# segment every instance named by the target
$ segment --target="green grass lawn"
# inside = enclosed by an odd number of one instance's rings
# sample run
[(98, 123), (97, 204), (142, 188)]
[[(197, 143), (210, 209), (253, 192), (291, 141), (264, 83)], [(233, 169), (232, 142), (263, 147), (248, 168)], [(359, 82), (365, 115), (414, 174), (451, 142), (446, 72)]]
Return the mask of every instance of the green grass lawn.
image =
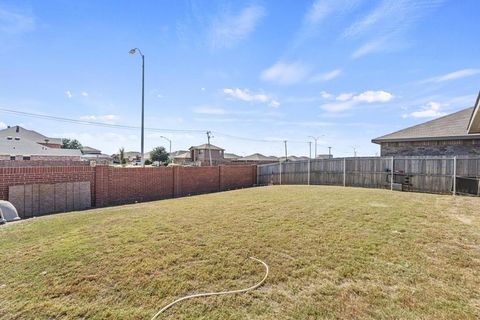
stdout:
[(254, 255), (270, 265), (270, 276), (262, 287), (250, 293), (188, 300), (169, 309), (162, 319), (476, 319), (480, 319), (480, 198), (394, 192), (383, 190), (312, 186), (277, 186), (257, 188), (42, 217), (0, 227), (0, 319), (149, 319), (160, 307), (185, 294), (248, 287), (264, 276), (263, 266), (247, 258)]

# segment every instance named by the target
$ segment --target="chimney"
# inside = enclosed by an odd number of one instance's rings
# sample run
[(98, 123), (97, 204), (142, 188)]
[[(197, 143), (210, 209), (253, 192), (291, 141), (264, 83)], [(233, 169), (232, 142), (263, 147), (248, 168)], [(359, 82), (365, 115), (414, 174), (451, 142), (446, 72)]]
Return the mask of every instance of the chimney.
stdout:
[(20, 128), (17, 124), (16, 129), (17, 134), (19, 132), (19, 128)]

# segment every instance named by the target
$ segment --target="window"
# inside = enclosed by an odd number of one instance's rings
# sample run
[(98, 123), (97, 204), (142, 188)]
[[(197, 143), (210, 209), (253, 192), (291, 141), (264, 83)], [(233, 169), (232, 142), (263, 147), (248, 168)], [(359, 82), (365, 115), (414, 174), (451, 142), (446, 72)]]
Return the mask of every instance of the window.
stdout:
[(16, 157), (14, 156), (10, 156), (10, 160), (16, 160)]
[(23, 156), (23, 160), (31, 160), (31, 157), (29, 156)]

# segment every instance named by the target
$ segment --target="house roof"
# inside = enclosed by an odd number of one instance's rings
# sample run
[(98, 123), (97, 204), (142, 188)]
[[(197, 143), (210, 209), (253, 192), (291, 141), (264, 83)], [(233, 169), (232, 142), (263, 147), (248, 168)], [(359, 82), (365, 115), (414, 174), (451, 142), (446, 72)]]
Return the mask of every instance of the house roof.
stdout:
[(183, 154), (190, 151), (185, 150), (176, 150), (178, 151), (174, 151), (169, 154), (170, 157), (175, 157), (179, 155)]
[(480, 139), (480, 134), (468, 134), (468, 125), (474, 108), (471, 107), (442, 117), (401, 130), (376, 138), (371, 141), (374, 143), (390, 142), (413, 141), (444, 140), (473, 139)]
[(242, 157), (233, 153), (224, 153), (224, 158), (227, 159), (238, 159)]
[(100, 154), (84, 154), (80, 157), (83, 159), (90, 160), (94, 160), (99, 159), (103, 160), (107, 159), (108, 160), (112, 160), (112, 157), (110, 155), (104, 154), (98, 153)]
[(0, 139), (8, 137), (19, 137), (25, 140), (29, 140), (36, 143), (46, 143), (46, 139), (51, 144), (57, 144), (62, 145), (62, 138), (53, 138), (45, 136), (35, 131), (26, 129), (20, 126), (13, 126), (5, 129), (0, 130)]
[(52, 156), (56, 156), (81, 157), (81, 151), (78, 149), (72, 149), (50, 148), (39, 144), (30, 140), (21, 138), (14, 139), (16, 138), (9, 139), (6, 137), (0, 139), (0, 155), (19, 155), (26, 156), (37, 155)]
[(180, 153), (182, 154), (178, 154), (173, 158), (178, 159), (190, 159), (191, 157), (191, 153), (187, 151), (188, 152)]
[(255, 153), (251, 155), (249, 155), (238, 159), (236, 160), (243, 161), (272, 161), (271, 157), (268, 157), (263, 155), (259, 153)]
[(473, 134), (480, 133), (480, 92), (479, 92), (474, 108), (474, 109), (471, 115), (468, 127), (468, 132), (469, 134)]
[(87, 146), (85, 146), (81, 148), (81, 150), (82, 154), (87, 155), (85, 154), (90, 154), (97, 155), (101, 154), (101, 151), (97, 149)]
[(218, 150), (222, 151), (225, 150), (221, 148), (212, 144), (208, 145), (209, 144), (204, 144), (197, 146), (193, 146), (188, 149), (190, 150), (194, 149), (199, 150), (197, 149), (204, 150), (209, 150), (207, 149), (214, 150)]

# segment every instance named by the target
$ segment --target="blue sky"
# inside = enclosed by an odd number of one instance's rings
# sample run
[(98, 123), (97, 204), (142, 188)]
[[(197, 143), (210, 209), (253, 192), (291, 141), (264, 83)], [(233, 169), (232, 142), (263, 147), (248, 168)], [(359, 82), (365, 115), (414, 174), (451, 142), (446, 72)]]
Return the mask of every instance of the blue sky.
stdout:
[[(372, 138), (458, 110), (472, 106), (480, 87), (479, 0), (425, 0), (209, 1), (80, 1), (55, 0), (34, 1), (0, 1), (0, 108), (99, 122), (140, 126), (141, 58), (127, 54), (132, 47), (140, 47), (146, 57), (145, 120), (147, 127), (181, 131), (146, 131), (146, 151), (157, 145), (166, 145), (161, 135), (172, 138), (174, 151), (206, 142), (205, 129), (214, 131), (213, 143), (240, 155), (260, 152), (269, 155), (283, 155), (283, 140), (288, 140), (289, 154), (308, 155), (308, 136), (320, 136), (317, 153), (327, 153), (330, 145), (335, 156), (351, 156), (356, 147), (358, 155), (374, 155), (380, 148), (370, 142)], [(111, 154), (123, 146), (129, 150), (139, 150), (139, 130), (95, 127), (21, 116), (0, 112), (0, 127), (18, 124), (51, 136), (76, 138), (85, 144)]]

